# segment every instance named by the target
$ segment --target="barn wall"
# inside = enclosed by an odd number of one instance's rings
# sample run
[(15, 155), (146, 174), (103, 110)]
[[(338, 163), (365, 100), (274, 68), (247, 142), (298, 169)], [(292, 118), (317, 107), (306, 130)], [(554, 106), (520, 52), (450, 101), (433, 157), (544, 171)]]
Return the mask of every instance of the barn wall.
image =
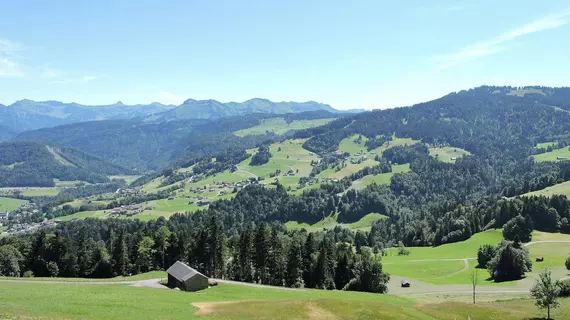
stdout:
[(202, 290), (208, 288), (208, 278), (200, 276), (201, 275), (197, 275), (193, 277), (186, 281), (185, 286), (187, 291), (195, 291)]

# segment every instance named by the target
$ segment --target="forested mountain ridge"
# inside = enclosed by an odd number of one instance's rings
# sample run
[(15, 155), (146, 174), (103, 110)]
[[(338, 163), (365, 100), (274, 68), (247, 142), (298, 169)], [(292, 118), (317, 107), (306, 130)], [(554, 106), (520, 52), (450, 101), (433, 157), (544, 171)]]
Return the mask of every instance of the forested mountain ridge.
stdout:
[[(17, 136), (14, 140), (23, 141), (37, 141), (73, 147), (98, 156), (108, 161), (137, 170), (161, 169), (175, 161), (184, 161), (222, 152), (231, 146), (243, 149), (253, 147), (258, 143), (268, 139), (278, 139), (274, 135), (261, 135), (241, 137), (235, 136), (233, 132), (258, 125), (262, 120), (277, 117), (271, 114), (251, 114), (213, 120), (201, 119), (176, 120), (165, 122), (146, 121), (139, 119), (115, 120), (85, 122), (24, 132)], [(338, 117), (340, 115), (320, 110), (307, 112), (278, 115), (288, 122), (299, 120), (307, 120)]]
[[(339, 119), (322, 127), (296, 132), (296, 137), (311, 137), (304, 147), (316, 152), (333, 151), (341, 140), (352, 134), (360, 134), (371, 139), (389, 138), (393, 134), (399, 137), (413, 138), (429, 144), (446, 144), (461, 148), (480, 155), (490, 152), (490, 148), (524, 156), (530, 155), (534, 142), (550, 141), (554, 136), (570, 133), (570, 113), (560, 112), (552, 105), (544, 103), (545, 99), (537, 99), (537, 94), (526, 94), (519, 96), (511, 93), (520, 91), (511, 87), (481, 87), (469, 90), (453, 93), (432, 101), (408, 107), (384, 110), (377, 110)], [(549, 102), (557, 101), (559, 105), (563, 105), (567, 88), (550, 88)]]
[(6, 126), (0, 125), (0, 142), (3, 142), (9, 140), (17, 135), (17, 133), (12, 129)]
[(337, 110), (328, 105), (312, 101), (306, 102), (275, 102), (265, 99), (254, 98), (241, 103), (233, 102), (224, 103), (214, 100), (200, 100), (188, 99), (183, 104), (172, 110), (159, 114), (148, 117), (148, 121), (165, 121), (187, 119), (217, 119), (227, 117), (251, 114), (259, 113), (278, 114), (297, 113), (311, 111), (327, 111), (333, 113), (351, 113), (363, 111), (364, 110), (351, 110), (345, 111)]
[(38, 186), (47, 187), (55, 185), (54, 179), (69, 181), (83, 181), (93, 183), (109, 182), (108, 175), (135, 174), (133, 171), (104, 161), (99, 158), (69, 147), (59, 147), (31, 142), (9, 142), (0, 144), (0, 187), (15, 187)]
[(0, 106), (0, 125), (4, 125), (11, 128), (16, 131), (20, 132), (30, 130), (87, 121), (113, 119), (127, 119), (137, 117), (143, 117), (148, 115), (165, 111), (174, 108), (174, 106), (157, 103), (153, 103), (145, 105), (125, 105), (120, 102), (109, 105), (93, 106), (74, 103), (65, 103), (57, 101), (34, 101), (25, 99), (16, 102), (8, 106)]

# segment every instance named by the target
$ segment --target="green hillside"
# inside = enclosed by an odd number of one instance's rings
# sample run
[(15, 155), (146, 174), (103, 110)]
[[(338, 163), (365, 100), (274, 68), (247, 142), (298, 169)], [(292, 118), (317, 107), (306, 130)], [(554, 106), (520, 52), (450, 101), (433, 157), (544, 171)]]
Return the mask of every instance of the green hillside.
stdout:
[(26, 200), (14, 199), (12, 198), (0, 197), (0, 212), (7, 212), (12, 211), (20, 207), (27, 202)]
[(471, 154), (471, 153), (463, 149), (454, 147), (443, 147), (439, 148), (430, 148), (430, 155), (439, 160), (443, 162), (451, 163), (455, 163), (456, 159)]
[(78, 150), (66, 147), (56, 147), (39, 143), (25, 142), (11, 142), (0, 144), (0, 187), (27, 187), (31, 186), (50, 187), (57, 185), (55, 180), (70, 181), (83, 181), (92, 183), (109, 182), (108, 175), (115, 175), (133, 173), (133, 171), (107, 162)]
[(249, 135), (255, 135), (264, 134), (267, 132), (271, 132), (280, 135), (284, 134), (289, 131), (294, 130), (298, 130), (316, 127), (326, 124), (335, 118), (320, 119), (310, 120), (296, 120), (289, 123), (283, 118), (273, 118), (271, 119), (263, 119), (259, 125), (249, 128), (237, 131), (234, 134), (241, 137)]
[[(6, 282), (0, 286), (0, 293), (4, 298), (0, 308), (0, 314), (7, 318), (60, 319), (139, 319), (143, 318), (164, 319), (256, 319), (264, 320), (275, 319), (363, 319), (412, 320), (499, 319), (506, 320), (537, 319), (544, 315), (534, 305), (532, 300), (526, 298), (491, 300), (484, 294), (478, 294), (479, 298), (485, 300), (474, 305), (468, 301), (469, 297), (464, 295), (453, 295), (453, 299), (432, 295), (430, 300), (424, 300), (431, 296), (404, 297), (395, 295), (381, 295), (366, 293), (306, 289), (302, 290), (282, 290), (274, 288), (262, 288), (224, 283), (203, 292), (193, 293), (118, 285), (80, 285), (60, 283), (56, 284)], [(562, 299), (560, 308), (553, 311), (552, 315), (554, 319), (565, 319), (570, 317), (570, 300)], [(32, 305), (28, 301), (37, 301)], [(457, 301), (462, 296), (463, 300)]]
[(304, 229), (310, 232), (322, 231), (324, 229), (331, 229), (337, 226), (353, 230), (369, 231), (372, 225), (377, 221), (387, 217), (383, 215), (378, 213), (370, 213), (365, 216), (358, 221), (350, 224), (342, 223), (337, 222), (337, 217), (335, 216), (328, 217), (314, 224), (310, 225), (306, 223), (299, 223), (295, 221), (290, 221), (284, 224), (290, 230)]
[(544, 189), (532, 192), (526, 193), (521, 195), (521, 197), (536, 196), (549, 196), (547, 197), (554, 195), (564, 195), (570, 198), (570, 181), (567, 181), (562, 183), (551, 186)]
[(570, 150), (569, 146), (564, 148), (558, 149), (548, 152), (536, 155), (533, 156), (535, 160), (535, 161), (539, 162), (554, 161), (566, 160), (570, 160)]

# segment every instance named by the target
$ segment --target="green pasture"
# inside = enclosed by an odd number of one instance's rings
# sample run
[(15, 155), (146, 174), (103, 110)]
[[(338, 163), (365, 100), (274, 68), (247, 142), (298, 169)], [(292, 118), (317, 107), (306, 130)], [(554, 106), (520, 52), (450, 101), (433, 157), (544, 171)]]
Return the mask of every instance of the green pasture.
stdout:
[(14, 280), (39, 281), (62, 282), (111, 282), (134, 281), (166, 278), (168, 274), (164, 271), (150, 271), (152, 272), (143, 273), (131, 276), (119, 276), (111, 278), (62, 278), (54, 277), (56, 278), (44, 277), (34, 277), (22, 278), (6, 277), (0, 276), (0, 280)]
[(341, 226), (352, 230), (356, 230), (369, 231), (372, 225), (377, 221), (381, 219), (385, 219), (387, 217), (378, 213), (370, 213), (365, 216), (358, 221), (353, 223), (346, 224), (337, 222), (337, 216), (330, 216), (312, 225), (305, 223), (299, 223), (295, 221), (290, 221), (284, 224), (289, 230), (299, 229), (304, 229), (310, 232), (315, 232), (320, 231), (324, 229), (330, 229), (336, 226)]
[(393, 147), (398, 146), (409, 146), (417, 143), (421, 141), (408, 138), (399, 138), (394, 135), (393, 136), (392, 140), (385, 143), (381, 146), (372, 151), (376, 154), (381, 154), (386, 150)]
[(361, 139), (360, 143), (356, 143), (359, 137), (359, 135), (353, 135), (349, 137), (344, 139), (339, 143), (338, 152), (343, 153), (350, 153), (351, 157), (362, 151), (363, 152), (367, 153), (367, 149), (365, 146), (365, 144), (368, 139), (367, 137), (361, 135)]
[(472, 154), (464, 149), (453, 147), (443, 147), (441, 148), (429, 148), (430, 155), (440, 161), (450, 163), (454, 163), (455, 159)]
[(535, 155), (533, 156), (535, 161), (538, 162), (544, 162), (549, 161), (553, 162), (558, 161), (558, 157), (561, 157), (565, 159), (563, 160), (570, 160), (570, 149), (569, 147), (565, 147), (563, 148), (554, 150), (550, 152), (548, 152), (541, 154)]
[(235, 135), (242, 137), (249, 135), (259, 135), (267, 133), (265, 132), (270, 132), (274, 133), (278, 135), (282, 135), (291, 130), (299, 130), (321, 126), (326, 124), (335, 118), (318, 119), (312, 120), (296, 120), (288, 124), (283, 118), (272, 118), (270, 119), (264, 119), (260, 121), (260, 124), (250, 128), (244, 129), (234, 132)]
[(527, 94), (536, 94), (545, 95), (545, 94), (541, 89), (533, 88), (529, 88), (527, 89), (519, 89), (511, 90), (511, 91), (507, 93), (507, 95), (523, 97)]
[(120, 179), (124, 180), (129, 184), (131, 183), (140, 177), (139, 175), (114, 175), (107, 177), (110, 179)]
[(521, 195), (521, 197), (536, 196), (544, 196), (549, 197), (553, 195), (565, 195), (570, 198), (570, 181), (568, 181), (543, 189)]
[(362, 189), (371, 184), (375, 183), (379, 185), (386, 185), (390, 184), (392, 176), (397, 173), (405, 173), (410, 171), (410, 164), (404, 164), (400, 165), (392, 165), (392, 172), (375, 175), (367, 175), (360, 179), (356, 180), (352, 184), (352, 188), (357, 189)]
[[(143, 319), (264, 319), (345, 319), (426, 320), (487, 319), (518, 320), (542, 317), (545, 313), (538, 310), (529, 299), (520, 299), (504, 301), (482, 302), (474, 304), (452, 301), (419, 303), (412, 299), (399, 296), (355, 292), (316, 290), (311, 289), (289, 290), (274, 288), (263, 288), (222, 283), (216, 287), (193, 293), (171, 290), (129, 286), (125, 285), (103, 285), (49, 284), (5, 282), (0, 285), (0, 317), (11, 319)], [(556, 310), (552, 314), (555, 319), (565, 319), (570, 317), (570, 300), (562, 299), (560, 308)]]
[(322, 178), (341, 179), (359, 171), (367, 167), (372, 167), (378, 165), (378, 162), (372, 159), (367, 160), (360, 162), (362, 163), (353, 164), (348, 161), (346, 162), (346, 166), (342, 167), (338, 172), (335, 167), (324, 170), (317, 175), (318, 178)]
[(536, 148), (539, 149), (545, 149), (551, 146), (555, 146), (557, 143), (557, 141), (553, 141), (549, 142), (537, 143)]
[(297, 178), (309, 175), (312, 169), (310, 162), (318, 160), (318, 156), (304, 149), (302, 146), (305, 140), (299, 139), (297, 140), (287, 140), (281, 143), (277, 143), (271, 144), (269, 150), (272, 156), (267, 164), (259, 166), (250, 166), (251, 157), (243, 161), (237, 165), (238, 169), (234, 174), (241, 176), (244, 179), (252, 177), (262, 177), (269, 179), (270, 174), (279, 169), (281, 172), (280, 179), (288, 170), (293, 170)]
[(0, 197), (0, 212), (9, 212), (19, 208), (20, 207), (28, 202), (28, 201), (24, 200), (9, 198), (4, 197)]
[(29, 187), (19, 188), (3, 187), (5, 188), (0, 188), (0, 193), (10, 193), (15, 190), (18, 190), (22, 192), (22, 195), (31, 197), (42, 196), (57, 196), (61, 188), (57, 187)]
[(412, 260), (437, 259), (460, 259), (476, 257), (477, 251), (480, 246), (484, 244), (489, 244), (496, 245), (503, 239), (502, 234), (502, 230), (498, 229), (494, 229), (472, 235), (472, 237), (464, 241), (433, 247), (408, 247), (410, 254), (405, 256), (397, 256), (398, 250), (397, 248), (391, 248), (386, 250), (387, 256), (383, 257), (384, 261), (388, 262), (392, 262)]

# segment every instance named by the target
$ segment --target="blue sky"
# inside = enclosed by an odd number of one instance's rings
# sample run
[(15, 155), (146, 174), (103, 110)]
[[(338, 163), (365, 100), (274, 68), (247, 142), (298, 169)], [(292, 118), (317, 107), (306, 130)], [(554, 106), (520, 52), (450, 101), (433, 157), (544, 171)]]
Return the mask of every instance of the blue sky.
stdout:
[(119, 101), (129, 104), (156, 101), (177, 104), (188, 98), (239, 101), (260, 97), (278, 101), (319, 101), (340, 109), (357, 108), (384, 108), (408, 105), (436, 98), (450, 92), (482, 85), (525, 85), (570, 86), (570, 5), (569, 1), (486, 1), (296, 1), (215, 1), (130, 1), (27, 1), (2, 1), (0, 13), (0, 103), (9, 104), (21, 99), (72, 101), (87, 104), (107, 104)]

